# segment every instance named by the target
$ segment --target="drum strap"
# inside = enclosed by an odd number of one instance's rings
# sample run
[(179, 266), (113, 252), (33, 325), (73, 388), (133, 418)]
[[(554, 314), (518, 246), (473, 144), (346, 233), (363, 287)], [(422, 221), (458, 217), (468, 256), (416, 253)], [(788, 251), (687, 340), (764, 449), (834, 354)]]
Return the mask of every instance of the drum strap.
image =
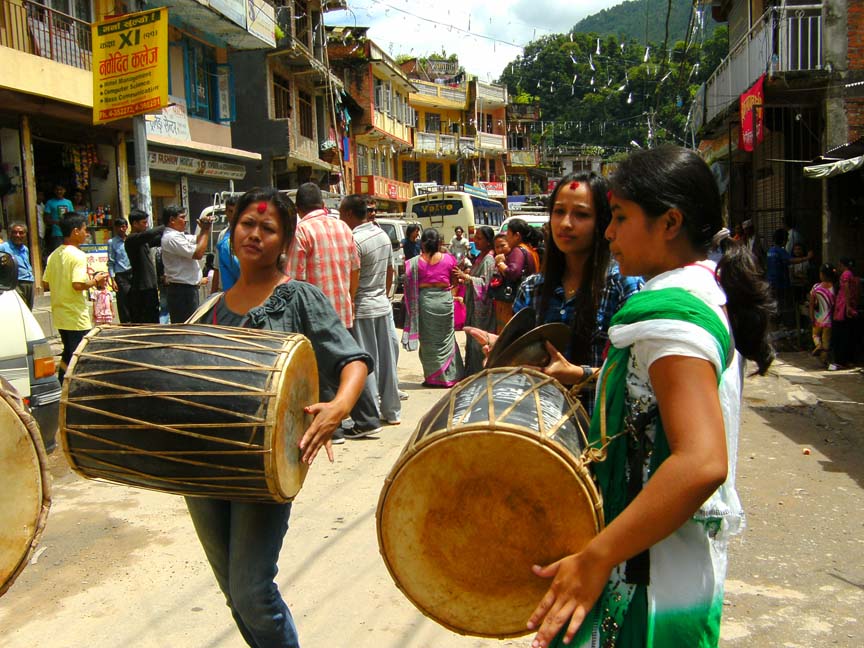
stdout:
[[(643, 473), (645, 462), (651, 450), (651, 443), (646, 433), (647, 426), (654, 421), (658, 413), (658, 407), (654, 404), (651, 408), (633, 417), (627, 417), (625, 425), (628, 431), (628, 447), (627, 454), (628, 464), (627, 487), (627, 507), (636, 498), (643, 488)], [(641, 585), (648, 585), (650, 574), (650, 553), (648, 549), (628, 560), (625, 567), (625, 579), (628, 584)]]

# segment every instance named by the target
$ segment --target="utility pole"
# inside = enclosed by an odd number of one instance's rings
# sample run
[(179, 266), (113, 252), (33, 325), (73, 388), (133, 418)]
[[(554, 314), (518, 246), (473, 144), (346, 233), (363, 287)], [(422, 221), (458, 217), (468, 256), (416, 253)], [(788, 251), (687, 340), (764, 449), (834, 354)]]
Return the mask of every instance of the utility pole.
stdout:
[(133, 130), (136, 176), (135, 181), (137, 192), (137, 207), (152, 217), (148, 225), (153, 227), (152, 208), (152, 198), (147, 145), (146, 124), (144, 115), (133, 116)]

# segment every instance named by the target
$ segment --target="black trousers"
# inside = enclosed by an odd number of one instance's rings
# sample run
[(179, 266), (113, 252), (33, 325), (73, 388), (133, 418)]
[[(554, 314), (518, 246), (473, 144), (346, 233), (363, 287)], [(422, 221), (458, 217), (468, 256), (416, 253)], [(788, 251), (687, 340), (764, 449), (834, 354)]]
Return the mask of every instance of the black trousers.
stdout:
[(158, 292), (156, 288), (141, 290), (130, 290), (128, 297), (128, 301), (130, 322), (137, 323), (159, 323), (159, 299)]
[(85, 336), (89, 331), (89, 329), (81, 330), (68, 330), (58, 329), (63, 344), (63, 348), (60, 367), (58, 373), (58, 377), (61, 383), (64, 379), (68, 365), (75, 350)]
[(132, 321), (130, 308), (129, 295), (131, 290), (132, 270), (116, 273), (114, 278), (117, 290), (116, 294), (118, 315), (121, 323), (128, 323)]
[(175, 283), (171, 283), (166, 286), (166, 293), (171, 324), (179, 324), (185, 322), (194, 312), (198, 308), (199, 302), (199, 287), (194, 285)]

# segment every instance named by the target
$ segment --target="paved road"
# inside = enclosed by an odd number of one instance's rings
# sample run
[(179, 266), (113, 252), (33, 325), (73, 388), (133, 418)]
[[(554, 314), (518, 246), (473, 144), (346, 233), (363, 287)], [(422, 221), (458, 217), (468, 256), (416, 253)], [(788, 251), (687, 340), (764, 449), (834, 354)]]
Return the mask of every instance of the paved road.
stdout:
[[(860, 422), (861, 377), (849, 375), (849, 388), (815, 395), (806, 370), (783, 364), (779, 376), (751, 381), (741, 451), (739, 485), (749, 513), (748, 532), (734, 540), (723, 632), (725, 646), (864, 646), (864, 632), (856, 619), (862, 604), (864, 538), (860, 513), (864, 470), (860, 425), (848, 422), (857, 415)], [(59, 451), (50, 458), (56, 488), (46, 531), (34, 560), (0, 602), (0, 634), (4, 648), (56, 647), (231, 648), (243, 646), (210, 572), (180, 498), (84, 480), (69, 472)], [(394, 586), (378, 554), (374, 513), (382, 483), (418, 420), (444, 392), (419, 388), (422, 378), (416, 354), (402, 354), (399, 375), (408, 394), (402, 425), (388, 428), (378, 439), (355, 440), (337, 448), (336, 463), (317, 462), (294, 506), (277, 579), (298, 623), (304, 648), (468, 648), (528, 646), (528, 639), (500, 641), (457, 636), (423, 617)], [(824, 412), (816, 400), (839, 402)]]

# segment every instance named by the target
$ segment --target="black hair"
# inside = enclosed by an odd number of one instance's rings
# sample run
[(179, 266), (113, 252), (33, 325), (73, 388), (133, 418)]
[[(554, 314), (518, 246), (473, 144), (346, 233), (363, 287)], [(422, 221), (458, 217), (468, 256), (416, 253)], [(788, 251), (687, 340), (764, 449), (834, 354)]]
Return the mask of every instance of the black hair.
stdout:
[(203, 271), (203, 275), (206, 277), (210, 271), (215, 269), (215, 255), (212, 253), (207, 253), (205, 256), (205, 263)]
[(788, 235), (786, 229), (779, 228), (774, 231), (772, 238), (773, 245), (784, 246), (787, 240)]
[(187, 209), (177, 205), (171, 205), (164, 208), (162, 214), (162, 225), (168, 226), (171, 219), (180, 215), (181, 214), (187, 213)]
[(288, 197), (282, 194), (276, 188), (253, 188), (239, 198), (233, 215), (229, 223), (229, 235), (233, 246), (234, 232), (240, 217), (251, 204), (264, 202), (273, 205), (280, 217), (283, 236), (283, 246), (287, 250), (294, 238), (297, 220), (297, 211), (294, 205)]
[(839, 263), (849, 270), (854, 271), (855, 264), (854, 260), (850, 257), (842, 257), (839, 259)]
[(236, 205), (239, 199), (237, 195), (231, 194), (224, 201), (224, 205), (225, 207), (234, 206)]
[(433, 228), (426, 228), (423, 232), (420, 239), (421, 249), (428, 254), (433, 254), (439, 251), (441, 244), (441, 238), (437, 229)]
[(130, 223), (148, 219), (149, 215), (141, 209), (133, 208), (129, 214), (129, 219)]
[(358, 194), (352, 194), (345, 197), (340, 204), (340, 211), (344, 210), (349, 212), (354, 215), (357, 219), (364, 221), (367, 219), (367, 199), (365, 196)]
[(824, 263), (819, 270), (820, 276), (825, 276), (832, 284), (836, 284), (838, 279), (837, 276), (837, 270), (832, 264), (828, 263)]
[(73, 230), (82, 228), (81, 227), (86, 223), (87, 219), (84, 215), (72, 212), (74, 213), (65, 213), (59, 224), (61, 229), (62, 235), (65, 239), (71, 236)]
[(411, 234), (412, 234), (416, 231), (420, 231), (420, 225), (411, 223), (413, 224), (411, 224), (407, 225), (405, 232), (406, 238), (409, 238)]
[(586, 183), (590, 189), (595, 216), (592, 250), (583, 270), (582, 283), (577, 293), (574, 319), (571, 328), (570, 361), (576, 364), (592, 364), (591, 348), (595, 331), (596, 317), (605, 287), (610, 257), (609, 246), (604, 234), (611, 217), (607, 195), (608, 185), (604, 177), (592, 172), (577, 172), (563, 177), (557, 184), (549, 197), (547, 205), (550, 221), (546, 234), (542, 271), (544, 280), (540, 290), (538, 316), (542, 318), (557, 287), (562, 285), (566, 264), (565, 255), (555, 243), (552, 232), (551, 217), (558, 195), (562, 188), (574, 182)]
[(495, 231), (489, 226), (483, 225), (476, 228), (476, 232), (480, 234), (487, 242), (491, 246), (493, 245), (495, 237)]
[(318, 209), (323, 208), (324, 204), (323, 197), (320, 188), (314, 183), (308, 182), (301, 185), (298, 189), (295, 196), (296, 206), (299, 211), (306, 213)]
[(128, 223), (127, 219), (122, 217), (119, 217), (114, 219), (113, 223), (115, 226), (128, 225)]
[[(719, 191), (711, 170), (696, 152), (673, 145), (664, 145), (656, 148), (636, 151), (620, 163), (611, 180), (612, 191), (619, 197), (637, 203), (649, 218), (658, 218), (670, 209), (676, 209), (683, 215), (683, 231), (694, 250), (707, 252), (714, 234), (723, 226)], [(726, 295), (728, 315), (736, 347), (743, 356), (756, 362), (759, 374), (765, 375), (775, 355), (767, 339), (769, 319), (776, 308), (758, 262), (746, 246), (734, 245), (726, 250), (717, 267), (717, 278)]]
[(532, 228), (528, 225), (526, 221), (520, 218), (513, 218), (508, 221), (507, 227), (507, 231), (520, 235), (522, 242), (530, 245), (534, 241)]
[(464, 228), (463, 228), (460, 226), (456, 226), (453, 233), (461, 231), (464, 235)]

